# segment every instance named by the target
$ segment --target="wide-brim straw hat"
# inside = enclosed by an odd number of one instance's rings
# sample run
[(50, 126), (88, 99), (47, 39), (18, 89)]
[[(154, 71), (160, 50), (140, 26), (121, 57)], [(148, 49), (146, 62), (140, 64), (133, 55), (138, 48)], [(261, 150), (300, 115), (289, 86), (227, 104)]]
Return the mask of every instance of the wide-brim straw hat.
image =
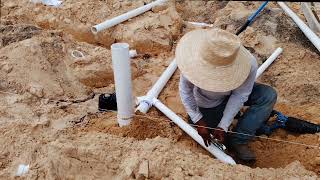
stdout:
[(189, 32), (182, 37), (177, 46), (176, 51), (176, 62), (181, 72), (190, 82), (204, 90), (216, 92), (226, 92), (237, 88), (246, 80), (250, 72), (251, 66), (250, 59), (251, 61), (252, 55), (241, 44), (239, 37), (224, 30), (218, 29), (198, 29)]

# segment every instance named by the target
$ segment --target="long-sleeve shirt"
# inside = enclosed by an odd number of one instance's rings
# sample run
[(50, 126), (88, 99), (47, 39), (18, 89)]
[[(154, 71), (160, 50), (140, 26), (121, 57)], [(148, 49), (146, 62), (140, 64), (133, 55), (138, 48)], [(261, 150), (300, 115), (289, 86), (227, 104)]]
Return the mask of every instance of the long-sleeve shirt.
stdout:
[(194, 123), (198, 122), (203, 116), (198, 107), (207, 108), (211, 108), (215, 107), (219, 105), (229, 96), (229, 98), (224, 111), (223, 116), (218, 126), (226, 131), (227, 131), (237, 113), (238, 113), (244, 104), (247, 100), (252, 91), (258, 66), (256, 59), (252, 55), (251, 62), (251, 69), (249, 75), (243, 84), (237, 88), (231, 91), (223, 92), (213, 92), (204, 90), (198, 87), (193, 84), (182, 75), (180, 77), (179, 89), (182, 102), (188, 114), (193, 122)]

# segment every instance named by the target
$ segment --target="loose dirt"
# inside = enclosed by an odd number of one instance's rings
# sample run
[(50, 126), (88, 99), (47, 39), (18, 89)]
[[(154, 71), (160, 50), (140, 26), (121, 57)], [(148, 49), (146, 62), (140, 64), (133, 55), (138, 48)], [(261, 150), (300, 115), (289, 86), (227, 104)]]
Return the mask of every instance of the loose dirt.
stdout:
[[(173, 59), (176, 43), (182, 35), (195, 28), (186, 21), (205, 22), (234, 33), (244, 23), (246, 19), (261, 3), (257, 2), (173, 1), (159, 7), (95, 35), (90, 32), (91, 26), (140, 6), (151, 1), (121, 1), (111, 0), (105, 1), (65, 0), (59, 9), (24, 0), (1, 1), (0, 49), (0, 179), (14, 179), (19, 164), (30, 164), (30, 171), (21, 179), (205, 179), (318, 179), (320, 174), (320, 149), (312, 148), (257, 138), (250, 144), (257, 154), (257, 162), (250, 167), (241, 165), (232, 166), (221, 163), (211, 156), (160, 112), (152, 107), (147, 115), (136, 114), (131, 125), (123, 128), (117, 127), (116, 112), (97, 112), (98, 95), (102, 93), (112, 93), (114, 89), (110, 45), (115, 42), (126, 42), (130, 44), (130, 48), (138, 50), (138, 56), (132, 60), (133, 96), (140, 96), (146, 93)], [(274, 3), (269, 3), (267, 7), (251, 26), (240, 35), (244, 45), (255, 56), (260, 64), (278, 47), (283, 47), (283, 53), (257, 81), (274, 86), (278, 93), (278, 101), (275, 108), (287, 115), (301, 118), (314, 123), (320, 124), (320, 62), (319, 53), (289, 17)], [(180, 72), (177, 70), (159, 97), (161, 101), (182, 117), (187, 118), (179, 97), (178, 86)], [(291, 134), (283, 130), (277, 130), (270, 138), (315, 145), (320, 145), (320, 134), (306, 135)], [(290, 3), (291, 8), (302, 17), (297, 3)], [(83, 57), (73, 56), (72, 52), (82, 52)]]

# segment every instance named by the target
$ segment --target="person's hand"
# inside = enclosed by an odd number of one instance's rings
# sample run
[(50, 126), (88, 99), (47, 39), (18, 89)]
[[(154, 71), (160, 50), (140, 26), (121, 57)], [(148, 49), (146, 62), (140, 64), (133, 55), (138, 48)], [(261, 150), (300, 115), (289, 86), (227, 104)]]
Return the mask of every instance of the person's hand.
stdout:
[(198, 134), (203, 138), (204, 144), (208, 147), (210, 145), (211, 141), (210, 133), (208, 129), (207, 128), (206, 129), (207, 125), (204, 120), (200, 119), (202, 120), (200, 120), (196, 123), (197, 127)]
[(222, 128), (218, 127), (213, 131), (213, 137), (219, 141), (220, 143), (224, 143), (225, 138), (225, 134), (226, 134), (224, 130)]

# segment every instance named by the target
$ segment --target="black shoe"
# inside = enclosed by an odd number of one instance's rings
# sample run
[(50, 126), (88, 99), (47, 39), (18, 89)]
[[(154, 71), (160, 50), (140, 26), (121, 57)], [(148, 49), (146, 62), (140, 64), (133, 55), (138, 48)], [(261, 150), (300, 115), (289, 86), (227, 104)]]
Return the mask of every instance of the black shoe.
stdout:
[(236, 158), (238, 158), (240, 160), (247, 162), (251, 162), (256, 161), (256, 156), (254, 152), (249, 148), (248, 144), (233, 144), (230, 146), (231, 150), (235, 153)]
[(292, 117), (288, 117), (288, 119), (284, 128), (285, 129), (289, 131), (294, 133), (305, 134), (312, 134), (319, 133), (320, 131), (320, 125), (311, 123), (297, 118)]
[(99, 102), (98, 107), (99, 111), (116, 110), (117, 110), (117, 106), (116, 95), (115, 93), (111, 94), (101, 94), (99, 97)]

